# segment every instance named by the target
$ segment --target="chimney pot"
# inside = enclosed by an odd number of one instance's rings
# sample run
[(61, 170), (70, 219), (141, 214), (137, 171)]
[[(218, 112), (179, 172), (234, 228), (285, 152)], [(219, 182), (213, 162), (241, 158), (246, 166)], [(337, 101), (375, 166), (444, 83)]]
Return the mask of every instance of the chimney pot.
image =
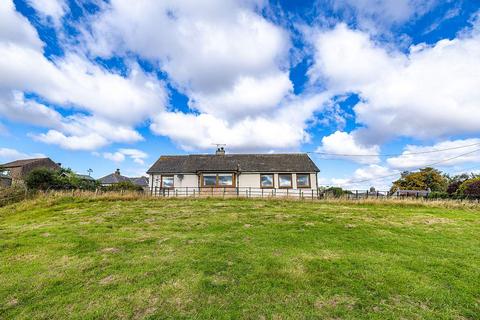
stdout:
[(225, 155), (225, 152), (224, 147), (219, 147), (216, 151), (216, 155)]
[(115, 172), (116, 175), (120, 175), (120, 169), (117, 168)]

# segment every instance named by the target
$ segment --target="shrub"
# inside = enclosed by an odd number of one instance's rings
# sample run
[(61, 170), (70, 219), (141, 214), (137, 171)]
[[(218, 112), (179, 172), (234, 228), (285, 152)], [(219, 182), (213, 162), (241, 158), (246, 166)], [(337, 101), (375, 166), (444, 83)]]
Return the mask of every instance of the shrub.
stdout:
[(134, 184), (130, 181), (124, 181), (104, 188), (106, 192), (107, 191), (143, 191), (143, 188), (140, 186)]
[(339, 187), (330, 187), (325, 190), (325, 193), (328, 195), (332, 195), (336, 198), (339, 198), (349, 192), (347, 192), (341, 188)]
[(59, 182), (57, 178), (57, 175), (55, 171), (45, 168), (39, 168), (31, 171), (26, 177), (25, 182), (26, 186), (30, 189), (39, 190), (43, 190), (43, 191), (47, 190), (51, 188), (56, 188)]
[(460, 194), (468, 198), (480, 198), (480, 178), (473, 178), (475, 179), (471, 179), (467, 180), (460, 185), (459, 189), (458, 189)]
[(450, 194), (447, 192), (432, 192), (428, 194), (427, 198), (430, 199), (446, 199), (450, 198)]

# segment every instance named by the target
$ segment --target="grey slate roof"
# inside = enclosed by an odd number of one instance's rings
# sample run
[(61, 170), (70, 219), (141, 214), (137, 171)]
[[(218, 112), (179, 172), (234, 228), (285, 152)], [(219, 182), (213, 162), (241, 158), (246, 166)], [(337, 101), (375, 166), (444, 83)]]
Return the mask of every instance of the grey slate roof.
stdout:
[(82, 180), (91, 181), (95, 181), (95, 179), (88, 175), (80, 174), (75, 174), (76, 176), (77, 177)]
[(129, 181), (136, 185), (143, 187), (148, 187), (148, 178), (146, 177), (131, 177), (133, 178), (123, 176), (117, 173), (113, 173), (98, 179), (101, 184), (114, 184), (124, 182), (129, 182)]
[(320, 172), (318, 168), (308, 155), (303, 153), (295, 154), (236, 154), (214, 155), (196, 155), (174, 156), (161, 156), (146, 173), (195, 173), (203, 171), (215, 171), (219, 172), (224, 171), (255, 172)]
[(98, 179), (101, 184), (114, 184), (122, 182), (130, 181), (130, 179), (129, 178), (116, 173), (113, 173)]
[(2, 167), (11, 168), (16, 167), (20, 167), (33, 163), (45, 160), (50, 158), (32, 158), (34, 159), (30, 159), (16, 160), (8, 163), (2, 164), (0, 166)]
[(148, 187), (148, 178), (146, 177), (140, 176), (142, 177), (135, 177), (129, 178), (132, 183), (139, 186), (144, 187)]

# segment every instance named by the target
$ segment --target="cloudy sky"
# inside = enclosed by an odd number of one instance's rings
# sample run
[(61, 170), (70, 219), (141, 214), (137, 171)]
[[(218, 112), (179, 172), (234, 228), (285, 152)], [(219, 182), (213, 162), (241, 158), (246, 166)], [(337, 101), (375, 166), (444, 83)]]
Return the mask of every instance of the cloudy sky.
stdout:
[(480, 105), (480, 0), (326, 0), (310, 1), (278, 0), (147, 0), (139, 1), (117, 0), (1, 0), (0, 5), (0, 162), (44, 154), (82, 174), (91, 168), (97, 178), (119, 167), (125, 175), (141, 175), (161, 154), (212, 153), (216, 143), (227, 144), (227, 152), (309, 152), (321, 170), (320, 184), (350, 187), (387, 187), (401, 170), (412, 170), (431, 164), (450, 173), (480, 170)]

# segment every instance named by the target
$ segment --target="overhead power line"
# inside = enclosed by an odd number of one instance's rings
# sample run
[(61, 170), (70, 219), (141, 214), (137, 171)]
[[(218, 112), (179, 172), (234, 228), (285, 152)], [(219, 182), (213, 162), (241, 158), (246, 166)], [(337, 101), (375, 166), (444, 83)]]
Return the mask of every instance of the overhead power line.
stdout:
[[(457, 156), (445, 159), (432, 163), (424, 165), (424, 166), (413, 169), (412, 171), (416, 171), (426, 167), (432, 167), (439, 164), (453, 160), (472, 154), (476, 152), (480, 151), (480, 149), (476, 149), (476, 150), (461, 154)], [(391, 174), (377, 177), (373, 178), (360, 180), (352, 181), (346, 182), (348, 183), (341, 184), (338, 186), (343, 186), (349, 184), (354, 184), (372, 181), (395, 176), (402, 172), (402, 170), (395, 170), (398, 172)]]
[(441, 152), (460, 149), (465, 148), (476, 146), (480, 146), (480, 143), (473, 144), (448, 148), (431, 150), (427, 151), (411, 152), (402, 153), (380, 154), (351, 154), (335, 153), (331, 153), (316, 151), (308, 151), (305, 153), (323, 155), (328, 156), (351, 157), (381, 157), (404, 156), (413, 155), (428, 154)]

